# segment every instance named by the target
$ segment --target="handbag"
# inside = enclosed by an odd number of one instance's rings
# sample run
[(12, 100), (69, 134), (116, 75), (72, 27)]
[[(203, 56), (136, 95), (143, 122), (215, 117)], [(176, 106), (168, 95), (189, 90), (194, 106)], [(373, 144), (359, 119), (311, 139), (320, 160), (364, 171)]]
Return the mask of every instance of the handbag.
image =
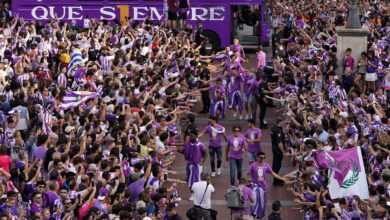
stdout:
[(212, 209), (210, 209), (210, 212), (212, 220), (217, 220), (217, 216), (218, 212), (216, 210)]
[[(186, 216), (189, 218), (187, 219), (193, 220), (197, 220), (200, 216), (201, 218), (201, 213), (197, 210), (200, 208), (194, 205), (193, 207), (189, 209), (186, 213)], [(201, 204), (204, 198), (205, 194), (207, 191), (207, 190), (209, 183), (207, 183), (206, 188), (203, 195), (201, 200), (199, 204)]]

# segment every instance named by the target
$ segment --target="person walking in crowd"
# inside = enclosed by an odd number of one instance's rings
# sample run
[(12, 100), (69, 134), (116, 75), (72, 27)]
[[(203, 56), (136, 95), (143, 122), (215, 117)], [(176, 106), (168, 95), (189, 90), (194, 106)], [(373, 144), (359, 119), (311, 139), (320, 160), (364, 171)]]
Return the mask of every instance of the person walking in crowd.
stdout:
[(256, 156), (258, 152), (262, 151), (260, 143), (261, 143), (262, 133), (260, 129), (256, 127), (255, 120), (251, 119), (249, 119), (248, 122), (248, 129), (245, 134), (245, 136), (247, 143), (248, 148), (247, 149), (247, 155), (248, 161), (250, 164), (254, 162), (256, 160)]
[[(202, 172), (202, 168), (204, 163), (207, 158), (207, 150), (204, 144), (200, 142), (197, 138), (197, 132), (195, 132), (190, 134), (188, 142), (184, 144), (183, 153), (185, 157), (185, 159), (187, 163), (186, 172), (187, 170), (187, 179), (188, 187), (190, 187), (191, 188), (194, 183), (200, 181), (200, 177)], [(190, 198), (191, 201), (194, 198)]]
[(209, 220), (213, 219), (212, 218), (210, 208), (211, 210), (211, 197), (212, 195), (215, 191), (215, 189), (211, 182), (210, 177), (208, 173), (202, 173), (201, 176), (201, 181), (194, 183), (191, 189), (194, 195), (194, 204), (197, 209), (198, 215), (202, 216), (202, 219)]
[[(198, 135), (198, 138), (201, 138), (204, 134), (208, 134), (209, 138), (209, 149), (208, 149), (210, 157), (211, 169), (212, 172), (211, 177), (215, 177), (217, 175), (221, 175), (222, 155), (222, 136), (226, 141), (227, 139), (225, 133), (225, 128), (219, 124), (218, 125), (218, 120), (216, 117), (210, 116), (209, 119), (209, 125), (205, 127), (203, 131)], [(215, 155), (217, 158), (217, 166), (215, 163)]]
[(240, 133), (241, 131), (241, 127), (239, 126), (233, 126), (232, 131), (233, 129), (233, 134), (231, 135), (227, 138), (226, 157), (226, 161), (228, 161), (230, 166), (230, 185), (235, 187), (236, 183), (236, 169), (237, 171), (237, 180), (240, 180), (242, 176), (242, 172), (243, 160), (245, 153), (247, 149), (247, 142), (244, 135)]
[(264, 162), (265, 158), (265, 153), (259, 152), (256, 156), (256, 162), (252, 163), (248, 168), (247, 173), (251, 180), (253, 184), (253, 192), (255, 196), (255, 201), (252, 207), (252, 216), (255, 216), (257, 218), (262, 218), (265, 216), (267, 196), (266, 190), (267, 188), (267, 183), (266, 178), (267, 174), (271, 174), (275, 178), (285, 182), (286, 180), (285, 178), (280, 176), (273, 171), (267, 162)]

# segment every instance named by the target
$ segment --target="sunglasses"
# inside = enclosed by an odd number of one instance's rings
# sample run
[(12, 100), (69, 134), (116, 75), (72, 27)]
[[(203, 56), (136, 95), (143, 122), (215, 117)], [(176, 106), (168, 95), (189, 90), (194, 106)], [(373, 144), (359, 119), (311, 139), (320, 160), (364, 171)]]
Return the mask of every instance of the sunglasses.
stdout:
[(240, 132), (240, 130), (234, 130), (234, 132)]
[(37, 187), (39, 188), (45, 188), (45, 186), (41, 185), (39, 186)]
[(262, 159), (265, 159), (267, 157), (264, 156), (262, 156), (258, 158)]

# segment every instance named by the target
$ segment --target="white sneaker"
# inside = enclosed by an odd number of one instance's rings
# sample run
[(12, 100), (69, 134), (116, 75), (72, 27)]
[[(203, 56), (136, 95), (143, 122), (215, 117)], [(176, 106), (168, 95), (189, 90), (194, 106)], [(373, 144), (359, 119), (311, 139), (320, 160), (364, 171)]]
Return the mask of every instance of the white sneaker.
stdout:
[(243, 119), (242, 115), (240, 115), (239, 118), (241, 121)]
[(216, 173), (214, 172), (212, 172), (211, 177), (215, 177), (216, 175)]
[(217, 168), (217, 173), (216, 171), (217, 175), (221, 175), (221, 168)]
[(194, 194), (191, 194), (190, 198), (187, 200), (192, 201), (194, 200)]
[(235, 112), (234, 111), (233, 117), (236, 118), (237, 117), (237, 113)]
[(248, 120), (249, 119), (249, 115), (247, 114), (245, 118), (245, 120)]

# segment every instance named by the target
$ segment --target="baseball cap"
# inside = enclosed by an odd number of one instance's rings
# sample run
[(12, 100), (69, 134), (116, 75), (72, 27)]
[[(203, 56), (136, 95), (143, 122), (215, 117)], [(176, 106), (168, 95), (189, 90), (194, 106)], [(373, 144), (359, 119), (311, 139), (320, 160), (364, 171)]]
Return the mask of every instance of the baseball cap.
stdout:
[(65, 129), (65, 133), (69, 133), (75, 129), (75, 127), (73, 126), (67, 126)]
[(272, 204), (272, 209), (279, 209), (281, 206), (281, 202), (279, 201), (274, 201)]

